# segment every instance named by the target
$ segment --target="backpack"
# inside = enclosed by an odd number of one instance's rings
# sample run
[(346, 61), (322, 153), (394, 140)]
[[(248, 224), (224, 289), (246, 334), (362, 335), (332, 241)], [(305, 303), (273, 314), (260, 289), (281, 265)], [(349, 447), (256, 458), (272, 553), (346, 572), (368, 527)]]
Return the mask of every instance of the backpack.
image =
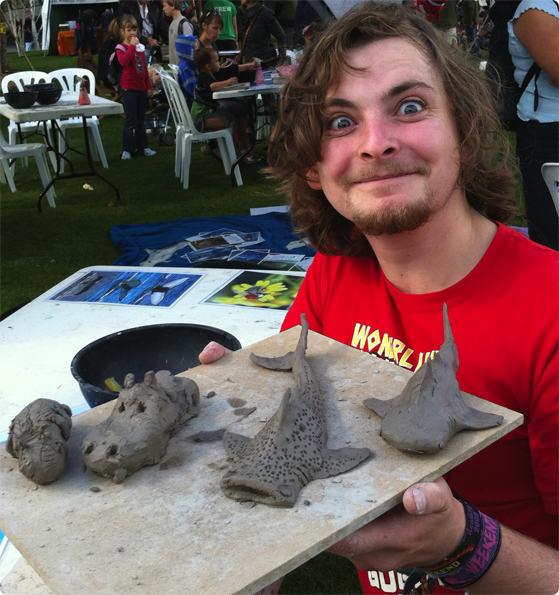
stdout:
[[(514, 78), (515, 68), (508, 46), (509, 38), (507, 23), (512, 19), (522, 0), (498, 0), (492, 6), (489, 13), (489, 18), (493, 21), (494, 27), (491, 37), (489, 48), (489, 58), (486, 71), (490, 88), (495, 97), (500, 99), (497, 104), (500, 114), (501, 121), (506, 129), (514, 131), (517, 113), (517, 104), (531, 81), (535, 79), (534, 111), (537, 111), (539, 98), (537, 83), (541, 68), (534, 62), (526, 74), (520, 86)], [(553, 4), (558, 8), (557, 0), (553, 0)]]
[(192, 35), (195, 37), (199, 37), (201, 33), (201, 29), (199, 24), (196, 22), (191, 21), (190, 20), (183, 16), (180, 21), (179, 23), (178, 30), (179, 35), (183, 35), (183, 26), (185, 22), (188, 22), (191, 26), (193, 30), (193, 31)]
[(116, 55), (117, 48), (122, 50), (122, 51), (126, 52), (127, 48), (122, 44), (118, 44), (109, 59), (109, 66), (108, 70), (107, 79), (110, 83), (112, 85), (116, 88), (120, 87), (120, 82), (122, 71), (122, 66), (119, 61)]

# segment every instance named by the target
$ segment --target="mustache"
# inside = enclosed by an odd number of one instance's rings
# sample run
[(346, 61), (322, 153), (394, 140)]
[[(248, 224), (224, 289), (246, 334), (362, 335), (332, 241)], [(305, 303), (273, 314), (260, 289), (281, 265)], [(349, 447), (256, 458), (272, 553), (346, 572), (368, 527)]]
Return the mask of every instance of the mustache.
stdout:
[(357, 171), (340, 178), (340, 184), (344, 190), (348, 190), (352, 184), (358, 183), (364, 180), (375, 177), (387, 177), (407, 175), (411, 174), (428, 175), (430, 172), (430, 166), (424, 162), (411, 163), (393, 162), (394, 163), (374, 164), (365, 165)]

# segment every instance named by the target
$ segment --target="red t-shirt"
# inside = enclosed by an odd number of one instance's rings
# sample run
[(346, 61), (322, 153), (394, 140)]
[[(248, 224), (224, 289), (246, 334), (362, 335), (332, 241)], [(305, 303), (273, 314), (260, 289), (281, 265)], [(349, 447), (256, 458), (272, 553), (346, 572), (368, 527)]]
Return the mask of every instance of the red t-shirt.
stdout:
[[(558, 548), (559, 371), (558, 366), (559, 254), (532, 242), (519, 233), (500, 224), (495, 238), (478, 264), (466, 277), (450, 288), (430, 294), (416, 295), (402, 293), (387, 280), (374, 258), (359, 258), (316, 256), (298, 295), (282, 326), (282, 331), (300, 323), (300, 313), (304, 311), (311, 329), (335, 340), (392, 361), (414, 372), (432, 351), (439, 349), (443, 341), (442, 306), (446, 303), (460, 362), (457, 377), (462, 390), (524, 414), (524, 424), (452, 470), (447, 482), (460, 496), (501, 523), (550, 546)], [(401, 593), (404, 582), (393, 573), (359, 572), (365, 593)], [(453, 590), (436, 590), (437, 593), (457, 593)]]
[(152, 89), (152, 87), (144, 55), (144, 52), (136, 52), (134, 45), (130, 44), (125, 52), (118, 48), (116, 50), (116, 55), (122, 67), (120, 83), (121, 88), (127, 90), (142, 91)]

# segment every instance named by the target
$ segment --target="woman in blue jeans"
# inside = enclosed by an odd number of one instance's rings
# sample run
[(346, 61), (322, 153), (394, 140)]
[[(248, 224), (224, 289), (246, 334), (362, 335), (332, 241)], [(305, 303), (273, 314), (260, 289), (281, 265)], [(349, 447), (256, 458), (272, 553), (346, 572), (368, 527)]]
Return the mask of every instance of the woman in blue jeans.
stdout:
[(515, 68), (515, 78), (520, 87), (525, 80), (530, 80), (517, 105), (517, 150), (523, 182), (530, 240), (559, 251), (559, 225), (557, 212), (541, 172), (542, 165), (548, 162), (557, 163), (559, 159), (559, 96), (558, 82), (559, 64), (559, 7), (554, 0), (522, 0), (509, 24), (509, 48)]
[[(121, 18), (121, 37), (122, 41), (116, 49), (116, 55), (122, 68), (120, 83), (125, 111), (125, 118), (122, 141), (122, 159), (130, 159), (137, 154), (142, 154), (146, 156), (152, 156), (157, 153), (149, 148), (145, 124), (146, 98), (152, 94), (152, 87), (144, 55), (143, 47), (139, 43), (137, 35), (137, 23), (133, 16), (126, 14)], [(138, 51), (138, 45), (140, 45), (141, 51)]]

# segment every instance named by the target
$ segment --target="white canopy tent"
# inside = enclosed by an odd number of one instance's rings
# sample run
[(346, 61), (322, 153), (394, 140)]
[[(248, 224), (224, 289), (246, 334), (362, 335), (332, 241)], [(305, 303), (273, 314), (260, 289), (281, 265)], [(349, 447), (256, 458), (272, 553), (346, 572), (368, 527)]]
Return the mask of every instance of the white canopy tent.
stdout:
[(43, 0), (41, 14), (43, 26), (42, 49), (46, 51), (49, 49), (50, 39), (51, 34), (50, 25), (51, 10), (53, 5), (66, 5), (89, 4), (100, 4), (110, 2), (115, 2), (115, 0)]

